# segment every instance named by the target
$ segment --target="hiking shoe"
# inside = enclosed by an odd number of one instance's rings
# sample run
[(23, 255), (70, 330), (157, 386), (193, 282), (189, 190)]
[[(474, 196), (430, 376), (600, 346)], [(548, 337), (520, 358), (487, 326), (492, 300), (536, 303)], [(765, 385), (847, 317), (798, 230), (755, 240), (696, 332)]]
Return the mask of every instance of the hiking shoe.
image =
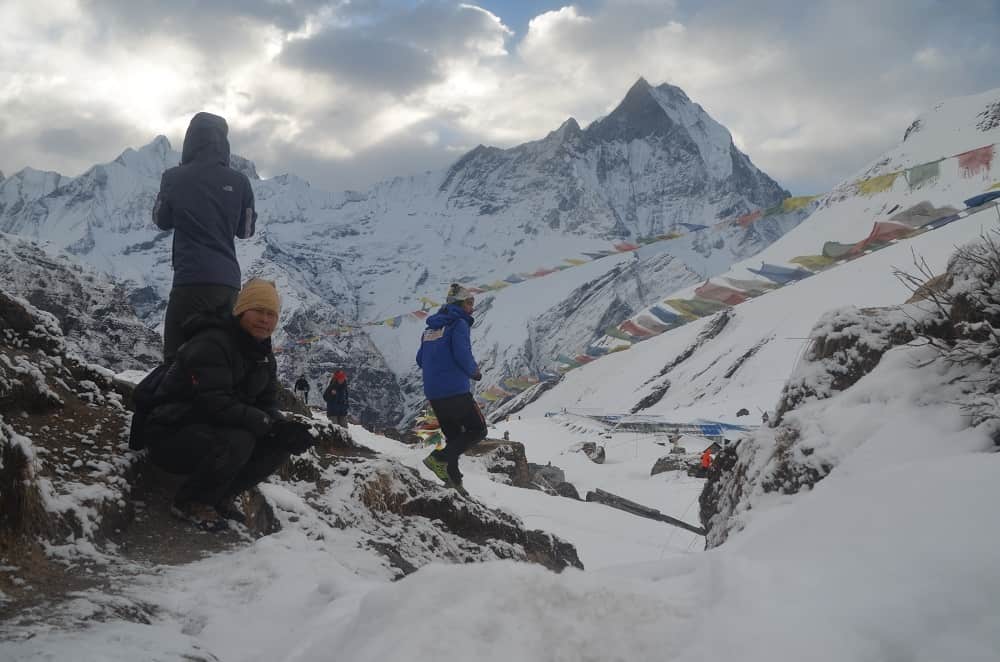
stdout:
[(452, 482), (447, 471), (447, 464), (439, 458), (438, 459), (433, 452), (423, 460), (423, 464), (428, 468), (443, 482), (447, 485)]
[(236, 497), (224, 499), (215, 505), (215, 509), (219, 516), (227, 520), (233, 521), (246, 526), (246, 517), (236, 504)]
[(174, 503), (170, 509), (171, 514), (178, 519), (192, 523), (206, 531), (215, 532), (226, 528), (225, 522), (214, 507), (192, 501), (184, 503)]

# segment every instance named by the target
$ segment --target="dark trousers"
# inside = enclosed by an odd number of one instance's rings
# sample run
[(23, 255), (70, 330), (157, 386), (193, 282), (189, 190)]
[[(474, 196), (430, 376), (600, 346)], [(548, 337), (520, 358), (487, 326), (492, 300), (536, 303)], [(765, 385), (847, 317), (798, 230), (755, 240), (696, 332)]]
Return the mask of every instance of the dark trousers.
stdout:
[(258, 439), (242, 428), (222, 427), (205, 424), (193, 424), (174, 429), (151, 426), (148, 437), (151, 462), (169, 473), (190, 474), (180, 487), (174, 499), (175, 503), (195, 502), (214, 505), (254, 486), (271, 474), (289, 458), (289, 452), (274, 437), (268, 436)]
[(163, 350), (164, 363), (172, 363), (178, 349), (183, 342), (182, 326), (185, 320), (192, 315), (200, 313), (232, 312), (239, 290), (225, 285), (184, 285), (173, 287), (170, 293), (165, 316), (163, 337), (164, 341)]
[(487, 436), (487, 425), (483, 416), (471, 393), (465, 393), (447, 398), (430, 400), (430, 404), (437, 418), (446, 442), (445, 448), (434, 452), (436, 456), (447, 462), (449, 476), (456, 482), (461, 482), (462, 475), (458, 467), (459, 457), (470, 447)]

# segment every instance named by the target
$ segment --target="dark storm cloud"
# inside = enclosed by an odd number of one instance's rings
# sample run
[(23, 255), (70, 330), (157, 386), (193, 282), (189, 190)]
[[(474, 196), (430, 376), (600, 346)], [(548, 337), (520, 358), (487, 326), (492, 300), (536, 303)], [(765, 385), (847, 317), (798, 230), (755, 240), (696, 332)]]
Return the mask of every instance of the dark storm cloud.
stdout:
[[(112, 160), (128, 146), (139, 146), (152, 140), (153, 136), (146, 135), (127, 122), (112, 118), (105, 108), (94, 106), (84, 107), (52, 99), (47, 103), (44, 115), (34, 114), (34, 122), (0, 123), (0, 142), (3, 146), (3, 158), (0, 169), (9, 175), (27, 165), (42, 170), (54, 170), (68, 176), (78, 175), (96, 163)], [(9, 102), (0, 102), (0, 115), (7, 117), (25, 117), (30, 110), (17, 100)]]
[(485, 11), (470, 6), (441, 2), (426, 2), (405, 9), (374, 11), (357, 24), (349, 27), (331, 27), (305, 39), (294, 41), (286, 47), (280, 59), (284, 65), (328, 74), (339, 83), (399, 95), (405, 95), (442, 79), (441, 60), (452, 57), (475, 57), (498, 52), (509, 32)]
[(379, 35), (352, 29), (331, 28), (311, 38), (293, 42), (285, 48), (280, 59), (284, 65), (330, 74), (337, 82), (353, 86), (404, 95), (440, 79), (440, 73), (434, 54), (410, 44), (392, 40)]

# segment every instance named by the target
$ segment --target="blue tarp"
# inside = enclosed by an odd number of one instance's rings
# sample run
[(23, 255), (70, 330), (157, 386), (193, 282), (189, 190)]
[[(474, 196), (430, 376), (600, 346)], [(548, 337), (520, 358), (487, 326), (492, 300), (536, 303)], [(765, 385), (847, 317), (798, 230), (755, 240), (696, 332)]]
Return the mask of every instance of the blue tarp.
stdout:
[(813, 272), (800, 268), (793, 268), (777, 265), (770, 264), (762, 262), (762, 267), (758, 270), (748, 268), (749, 271), (782, 285), (809, 277)]
[(964, 201), (967, 208), (977, 207), (991, 201), (1000, 199), (1000, 190), (977, 195)]
[(700, 425), (713, 425), (725, 430), (748, 431), (753, 428), (750, 426), (701, 419), (696, 422)]
[(717, 424), (703, 424), (699, 426), (702, 436), (722, 436), (722, 428)]

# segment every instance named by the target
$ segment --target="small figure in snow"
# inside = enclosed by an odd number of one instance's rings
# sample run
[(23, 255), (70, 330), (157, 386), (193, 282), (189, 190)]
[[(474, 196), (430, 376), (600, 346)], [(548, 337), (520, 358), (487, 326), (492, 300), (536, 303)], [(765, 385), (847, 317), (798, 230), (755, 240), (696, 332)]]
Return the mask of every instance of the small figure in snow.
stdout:
[(323, 394), (323, 398), (326, 403), (328, 419), (341, 427), (348, 428), (348, 423), (347, 417), (349, 405), (348, 400), (348, 386), (346, 373), (339, 369), (333, 373), (330, 381)]
[(297, 380), (294, 385), (294, 391), (296, 396), (300, 399), (303, 404), (308, 405), (308, 397), (310, 389), (310, 384), (303, 373)]

